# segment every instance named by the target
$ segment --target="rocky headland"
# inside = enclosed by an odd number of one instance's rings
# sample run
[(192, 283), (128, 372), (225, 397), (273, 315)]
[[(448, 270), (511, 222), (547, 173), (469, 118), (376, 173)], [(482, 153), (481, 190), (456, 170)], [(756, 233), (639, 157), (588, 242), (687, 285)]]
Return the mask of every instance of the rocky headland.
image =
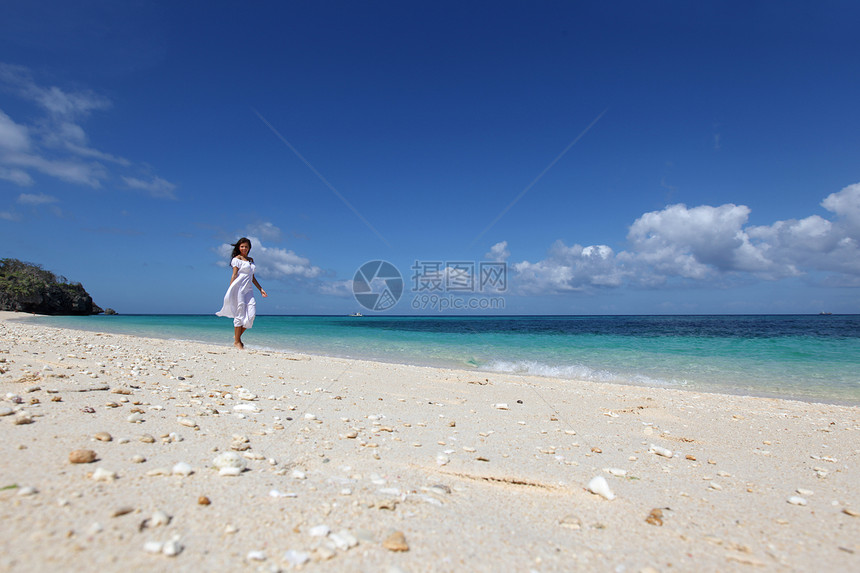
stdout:
[(38, 265), (10, 258), (0, 259), (0, 310), (50, 315), (89, 315), (102, 313), (102, 309), (94, 304), (92, 298), (80, 283), (70, 283), (65, 278), (43, 269)]

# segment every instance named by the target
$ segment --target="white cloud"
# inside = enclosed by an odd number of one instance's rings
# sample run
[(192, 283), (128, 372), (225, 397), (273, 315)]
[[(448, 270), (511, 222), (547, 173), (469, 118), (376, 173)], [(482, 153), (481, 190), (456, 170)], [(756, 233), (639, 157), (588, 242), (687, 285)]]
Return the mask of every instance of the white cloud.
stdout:
[(30, 139), (28, 129), (24, 126), (20, 125), (15, 122), (0, 109), (0, 152), (7, 151), (19, 152), (28, 150), (30, 146)]
[(706, 278), (715, 271), (731, 269), (735, 264), (735, 251), (745, 242), (741, 230), (751, 211), (746, 206), (729, 204), (718, 207), (702, 206), (689, 209), (682, 203), (668, 207), (661, 211), (646, 213), (636, 220), (630, 228), (627, 238), (638, 258), (646, 262), (658, 272), (696, 279)]
[(836, 214), (838, 218), (838, 224), (845, 226), (845, 233), (854, 239), (860, 239), (860, 182), (846, 187), (836, 193), (831, 194), (822, 201), (821, 205), (830, 211)]
[(353, 279), (346, 280), (326, 282), (320, 283), (319, 290), (322, 294), (341, 297), (354, 297), (353, 288)]
[(607, 245), (569, 246), (558, 240), (550, 249), (545, 259), (534, 263), (526, 261), (510, 265), (516, 273), (515, 282), (518, 291), (530, 293), (548, 293), (620, 286), (624, 284), (655, 286), (671, 281), (704, 282), (751, 275), (761, 279), (772, 280), (820, 271), (838, 274), (841, 278), (829, 278), (841, 283), (852, 282), (860, 273), (860, 184), (854, 184), (826, 197), (820, 204), (836, 215), (832, 221), (815, 214), (799, 220), (778, 221), (767, 226), (747, 226), (750, 209), (745, 205), (725, 204), (717, 207), (704, 205), (690, 208), (682, 204), (670, 205), (662, 210), (645, 213), (632, 223), (627, 236), (630, 248), (617, 254)]
[[(254, 260), (256, 267), (255, 274), (262, 278), (284, 279), (293, 278), (303, 278), (307, 279), (316, 278), (323, 274), (323, 270), (311, 264), (309, 259), (299, 256), (294, 251), (265, 246), (260, 239), (248, 233), (247, 238), (251, 241), (252, 249), (250, 255)], [(223, 258), (221, 264), (228, 259), (233, 249), (232, 245), (225, 243), (218, 247), (217, 251)]]
[[(45, 87), (36, 82), (27, 68), (0, 63), (0, 87), (39, 108), (43, 115), (30, 125), (20, 125), (0, 109), (0, 178), (24, 186), (34, 185), (34, 181), (31, 175), (33, 171), (71, 183), (99, 188), (112, 179), (112, 173), (102, 163), (108, 163), (124, 168), (133, 167), (133, 163), (127, 159), (92, 147), (82, 123), (92, 112), (107, 110), (112, 105), (109, 99), (89, 90), (68, 91), (56, 86)], [(175, 199), (175, 185), (155, 176), (149, 181), (131, 177), (125, 183), (130, 187), (146, 190), (152, 197)]]
[(2, 158), (8, 165), (15, 166), (11, 169), (20, 168), (30, 168), (47, 175), (67, 182), (86, 185), (96, 188), (100, 188), (102, 180), (106, 177), (106, 171), (102, 165), (94, 162), (90, 163), (69, 159), (54, 160), (35, 154), (8, 154)]
[(489, 252), (484, 255), (488, 261), (499, 262), (505, 262), (510, 256), (510, 252), (507, 248), (507, 241), (502, 241), (492, 246)]
[(20, 186), (25, 187), (33, 185), (34, 181), (30, 175), (21, 169), (4, 167), (0, 164), (0, 179), (10, 181)]
[(106, 98), (90, 91), (72, 92), (66, 92), (55, 86), (44, 88), (38, 86), (28, 78), (22, 82), (23, 90), (53, 115), (61, 117), (74, 118), (85, 116), (95, 110), (103, 110), (111, 107), (111, 102)]
[(778, 221), (770, 226), (759, 226), (748, 229), (749, 236), (756, 241), (763, 253), (778, 267), (797, 269), (798, 274), (806, 270), (816, 270), (850, 274), (860, 274), (860, 184), (854, 184), (830, 195), (820, 204), (837, 216), (833, 222), (814, 214), (801, 220)]
[(58, 201), (58, 198), (43, 194), (22, 194), (18, 198), (18, 203), (29, 205), (38, 205), (54, 203)]
[(278, 241), (281, 239), (282, 233), (280, 229), (270, 222), (261, 222), (248, 227), (248, 229), (251, 234), (258, 236), (266, 240), (274, 241)]
[(152, 197), (157, 198), (176, 199), (174, 192), (177, 186), (159, 177), (154, 177), (147, 181), (142, 179), (131, 177), (127, 177), (123, 176), (122, 179), (129, 188), (146, 191)]
[(510, 265), (517, 274), (517, 289), (524, 293), (579, 291), (592, 287), (619, 286), (623, 279), (625, 272), (623, 265), (619, 264), (613, 250), (605, 245), (598, 245), (583, 247), (577, 244), (568, 247), (561, 241), (556, 241), (549, 250), (547, 259), (534, 263), (526, 261)]

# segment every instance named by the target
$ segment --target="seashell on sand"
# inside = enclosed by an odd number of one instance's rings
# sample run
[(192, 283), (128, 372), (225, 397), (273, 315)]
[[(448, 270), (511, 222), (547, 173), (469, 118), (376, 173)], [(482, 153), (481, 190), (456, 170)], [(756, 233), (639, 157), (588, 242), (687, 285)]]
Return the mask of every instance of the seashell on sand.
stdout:
[(219, 470), (219, 474), (223, 476), (238, 476), (247, 466), (247, 462), (241, 455), (233, 451), (228, 451), (220, 454), (213, 460), (213, 465)]
[(606, 480), (603, 476), (596, 476), (587, 484), (587, 490), (608, 500), (613, 500), (616, 496), (611, 490)]
[(669, 458), (673, 457), (673, 453), (671, 450), (652, 444), (649, 449), (649, 452), (664, 457)]

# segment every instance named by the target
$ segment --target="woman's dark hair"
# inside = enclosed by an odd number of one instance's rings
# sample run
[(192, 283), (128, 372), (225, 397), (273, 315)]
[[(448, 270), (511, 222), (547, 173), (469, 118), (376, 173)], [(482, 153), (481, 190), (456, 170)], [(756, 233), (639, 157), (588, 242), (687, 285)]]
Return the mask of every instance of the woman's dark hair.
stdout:
[(231, 255), (231, 259), (239, 255), (240, 253), (239, 249), (240, 245), (244, 243), (248, 243), (249, 247), (251, 246), (251, 241), (245, 237), (241, 237), (236, 243), (232, 244), (233, 250)]

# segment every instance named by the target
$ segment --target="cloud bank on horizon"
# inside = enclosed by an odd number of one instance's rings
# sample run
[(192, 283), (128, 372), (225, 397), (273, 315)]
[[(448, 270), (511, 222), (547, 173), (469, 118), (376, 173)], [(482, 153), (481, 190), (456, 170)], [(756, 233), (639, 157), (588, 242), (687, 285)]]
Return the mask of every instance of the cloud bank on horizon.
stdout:
[[(516, 295), (562, 294), (623, 287), (654, 288), (671, 283), (693, 285), (705, 282), (729, 287), (733, 281), (772, 281), (819, 272), (826, 274), (822, 280), (832, 286), (860, 286), (860, 182), (827, 196), (820, 204), (835, 216), (832, 221), (818, 215), (776, 222), (770, 225), (747, 225), (751, 209), (744, 205), (726, 204), (718, 206), (703, 205), (690, 208), (682, 204), (670, 205), (661, 210), (645, 213), (630, 225), (626, 236), (631, 249), (616, 252), (608, 245), (566, 245), (561, 239), (551, 245), (544, 260), (511, 262), (511, 247), (506, 240), (493, 245), (484, 257), (487, 261), (505, 262), (514, 273), (509, 293)], [(282, 233), (272, 222), (249, 226), (247, 235), (252, 241), (260, 277), (279, 280), (314, 279), (317, 291), (324, 295), (351, 296), (351, 280), (338, 280), (293, 251), (266, 246), (259, 237), (278, 240)], [(232, 246), (223, 242), (214, 250), (220, 258), (217, 264), (226, 267)]]
[[(622, 286), (658, 287), (673, 281), (692, 283), (710, 280), (727, 285), (733, 280), (748, 280), (752, 277), (769, 280), (803, 276), (816, 271), (828, 273), (826, 280), (834, 285), (860, 286), (860, 182), (828, 195), (820, 204), (835, 215), (832, 221), (815, 214), (799, 220), (778, 221), (766, 226), (746, 225), (751, 209), (745, 205), (726, 204), (715, 207), (706, 205), (689, 208), (682, 204), (670, 205), (659, 211), (645, 213), (634, 221), (626, 235), (631, 249), (617, 253), (608, 245), (568, 246), (559, 240), (551, 246), (546, 259), (536, 262), (524, 261), (510, 264), (516, 273), (517, 287), (522, 294), (556, 293)], [(491, 259), (503, 251), (509, 255), (507, 242), (496, 244), (487, 255)]]

